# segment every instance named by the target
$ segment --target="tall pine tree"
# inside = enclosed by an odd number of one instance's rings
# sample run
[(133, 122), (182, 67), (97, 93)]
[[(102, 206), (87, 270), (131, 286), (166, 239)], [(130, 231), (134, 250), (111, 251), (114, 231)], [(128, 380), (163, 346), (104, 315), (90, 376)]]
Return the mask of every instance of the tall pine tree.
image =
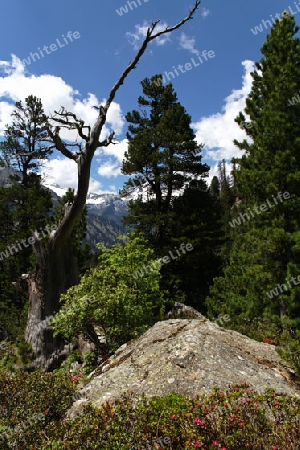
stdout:
[(170, 243), (170, 232), (174, 217), (172, 210), (172, 203), (176, 192), (180, 191), (194, 178), (207, 176), (208, 166), (201, 163), (201, 154), (202, 145), (197, 144), (194, 133), (191, 127), (191, 118), (186, 112), (183, 106), (179, 103), (171, 83), (163, 87), (161, 75), (155, 75), (150, 79), (146, 78), (141, 82), (143, 94), (138, 100), (140, 112), (135, 110), (127, 114), (126, 118), (129, 123), (127, 136), (129, 140), (129, 145), (122, 166), (122, 173), (126, 175), (134, 175), (135, 177), (127, 182), (124, 191), (128, 193), (136, 189), (132, 186), (140, 184), (144, 187), (143, 192), (136, 201), (129, 201), (129, 214), (125, 219), (125, 223), (133, 224), (157, 250), (163, 252)]
[(0, 288), (0, 315), (4, 335), (11, 338), (16, 336), (18, 326), (21, 326), (20, 317), (26, 318), (19, 313), (26, 307), (28, 296), (28, 291), (16, 290), (15, 286), (20, 286), (19, 279), (20, 275), (28, 272), (33, 269), (35, 262), (31, 246), (27, 242), (33, 231), (44, 228), (48, 213), (52, 205), (50, 192), (43, 188), (41, 184), (41, 177), (38, 172), (42, 160), (48, 157), (51, 151), (44, 143), (46, 132), (47, 117), (44, 113), (41, 100), (33, 96), (29, 96), (24, 103), (17, 101), (12, 116), (12, 124), (6, 128), (4, 141), (0, 143), (0, 149), (5, 173), (14, 168), (15, 171), (8, 186), (0, 188)]
[[(122, 173), (135, 176), (125, 185), (125, 192), (137, 191), (138, 198), (129, 202), (129, 216), (125, 218), (125, 222), (134, 225), (136, 230), (145, 238), (154, 249), (157, 257), (169, 256), (170, 261), (161, 268), (162, 277), (161, 288), (168, 293), (170, 301), (183, 300), (204, 312), (204, 300), (208, 292), (208, 287), (214, 277), (219, 274), (220, 259), (218, 254), (221, 240), (220, 219), (216, 200), (210, 194), (205, 180), (209, 167), (201, 162), (202, 145), (197, 144), (191, 125), (191, 118), (179, 102), (171, 83), (163, 87), (161, 74), (142, 81), (143, 95), (138, 100), (141, 112), (133, 111), (125, 116), (130, 124), (128, 133), (129, 145), (122, 168)], [(179, 250), (183, 244), (191, 244), (192, 251), (183, 252)]]
[[(227, 267), (222, 278), (216, 279), (207, 303), (211, 315), (225, 311), (232, 317), (231, 325), (236, 326), (239, 330), (261, 339), (268, 334), (284, 336), (289, 330), (295, 334), (300, 331), (300, 289), (291, 279), (300, 275), (300, 203), (299, 199), (300, 183), (300, 103), (291, 106), (291, 100), (300, 89), (300, 40), (295, 36), (298, 30), (293, 16), (285, 14), (283, 18), (276, 21), (261, 50), (263, 57), (252, 74), (253, 82), (251, 91), (246, 101), (245, 112), (250, 120), (241, 112), (235, 121), (244, 129), (251, 140), (235, 143), (244, 153), (242, 157), (234, 160), (235, 168), (233, 175), (235, 182), (234, 191), (239, 200), (235, 205), (231, 225), (234, 240)], [(274, 287), (278, 290), (277, 294), (269, 294)]]

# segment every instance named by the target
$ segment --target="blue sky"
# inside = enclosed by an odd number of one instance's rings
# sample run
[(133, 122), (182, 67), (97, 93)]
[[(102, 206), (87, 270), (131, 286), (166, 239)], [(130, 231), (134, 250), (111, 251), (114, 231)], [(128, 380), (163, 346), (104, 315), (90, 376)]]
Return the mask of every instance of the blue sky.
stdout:
[[(173, 25), (187, 15), (193, 4), (193, 0), (137, 0), (129, 2), (122, 0), (88, 0), (84, 2), (73, 0), (42, 2), (35, 0), (13, 0), (1, 3), (0, 54), (0, 139), (8, 122), (15, 102), (31, 94), (41, 97), (47, 114), (64, 106), (92, 125), (98, 112), (92, 108), (107, 97), (112, 86), (133, 57), (147, 27), (156, 19), (161, 19), (160, 25)], [(103, 137), (115, 129), (119, 144), (98, 151), (93, 162), (90, 192), (116, 192), (121, 189), (126, 178), (120, 174), (120, 167), (127, 144), (126, 138), (127, 124), (124, 117), (127, 112), (137, 108), (137, 99), (141, 92), (140, 80), (158, 73), (168, 73), (180, 102), (191, 116), (198, 143), (204, 143), (203, 160), (211, 167), (210, 178), (216, 173), (217, 163), (223, 158), (228, 160), (241, 153), (232, 143), (233, 138), (242, 139), (246, 136), (232, 120), (244, 107), (251, 85), (250, 73), (253, 68), (253, 63), (261, 58), (260, 50), (270, 29), (270, 21), (286, 9), (295, 14), (296, 22), (300, 24), (300, 1), (278, 0), (253, 0), (249, 2), (238, 0), (203, 0), (194, 19), (165, 39), (152, 42), (136, 69), (129, 76), (118, 92), (110, 111)], [(62, 188), (76, 187), (76, 164), (55, 153), (52, 160), (45, 164), (43, 171), (48, 183), (58, 183)], [(187, 63), (190, 70), (183, 70)]]

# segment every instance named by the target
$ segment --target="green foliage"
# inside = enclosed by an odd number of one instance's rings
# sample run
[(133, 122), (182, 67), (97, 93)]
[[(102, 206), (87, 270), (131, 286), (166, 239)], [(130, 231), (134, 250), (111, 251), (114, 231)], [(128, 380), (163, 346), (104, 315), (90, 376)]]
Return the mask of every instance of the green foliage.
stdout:
[(173, 285), (177, 285), (179, 290), (184, 293), (187, 304), (192, 306), (203, 313), (206, 314), (205, 299), (209, 292), (209, 287), (212, 283), (214, 278), (221, 274), (220, 268), (221, 264), (220, 252), (224, 241), (224, 234), (222, 230), (222, 213), (219, 200), (211, 196), (204, 181), (193, 181), (185, 190), (183, 194), (174, 199), (173, 204), (173, 211), (176, 212), (176, 219), (170, 228), (171, 240), (170, 249), (179, 248), (182, 243), (191, 243), (193, 250), (181, 255), (178, 259), (163, 267), (163, 286), (171, 293), (170, 297), (174, 298), (174, 292)]
[(137, 337), (162, 317), (164, 310), (164, 300), (159, 288), (160, 275), (159, 268), (154, 268), (143, 276), (134, 275), (145, 265), (150, 265), (153, 260), (153, 251), (149, 249), (141, 238), (134, 236), (130, 236), (126, 244), (118, 244), (108, 249), (103, 246), (99, 245), (101, 252), (98, 263), (95, 267), (89, 270), (81, 279), (80, 284), (71, 288), (61, 298), (63, 305), (59, 312), (53, 319), (55, 334), (61, 333), (65, 338), (70, 339), (82, 334), (96, 346), (96, 351), (101, 352), (96, 331), (105, 336), (109, 352), (113, 351), (125, 342)]
[(168, 245), (167, 238), (172, 220), (171, 208), (174, 192), (182, 188), (195, 177), (207, 176), (208, 166), (201, 163), (201, 154), (202, 145), (197, 144), (194, 133), (191, 127), (191, 118), (177, 99), (171, 83), (165, 86), (161, 83), (162, 75), (155, 75), (151, 79), (145, 78), (141, 83), (144, 96), (139, 96), (138, 103), (143, 112), (133, 111), (127, 114), (126, 118), (129, 123), (127, 136), (129, 140), (129, 145), (122, 166), (122, 173), (128, 175), (134, 175), (133, 180), (129, 180), (125, 186), (125, 193), (136, 189), (131, 187), (140, 184), (147, 186), (148, 197), (147, 201), (129, 202), (129, 214), (123, 221), (128, 224), (134, 224), (136, 228), (157, 250)]
[[(231, 231), (231, 238), (233, 242), (223, 276), (216, 278), (210, 292), (207, 305), (210, 316), (226, 311), (232, 319), (231, 326), (243, 333), (261, 340), (267, 336), (284, 345), (286, 331), (298, 334), (300, 327), (300, 286), (292, 285), (271, 298), (267, 294), (279, 285), (287, 284), (291, 277), (297, 277), (300, 272), (300, 243), (299, 239), (300, 217), (300, 143), (299, 139), (300, 125), (300, 104), (292, 106), (288, 102), (300, 88), (300, 40), (295, 36), (298, 30), (293, 15), (287, 14), (283, 19), (276, 21), (261, 50), (263, 57), (252, 74), (253, 82), (251, 91), (246, 101), (245, 113), (250, 120), (245, 128), (246, 116), (241, 112), (235, 121), (245, 130), (251, 141), (234, 142), (245, 154), (240, 158), (235, 158), (233, 174), (234, 184), (234, 192), (238, 200), (231, 209), (231, 223), (239, 218), (240, 226), (236, 222)], [(282, 193), (289, 193), (287, 199), (282, 200)], [(241, 221), (241, 214), (248, 215), (248, 219)], [(259, 209), (264, 205), (264, 210)]]
[[(223, 392), (216, 386), (210, 395), (200, 395), (190, 398), (175, 393), (162, 397), (147, 398), (142, 396), (136, 401), (127, 395), (112, 403), (107, 403), (96, 409), (87, 403), (82, 412), (73, 418), (62, 420), (69, 405), (75, 387), (68, 375), (43, 374), (38, 372), (31, 374), (23, 373), (14, 378), (0, 372), (0, 397), (4, 412), (0, 419), (0, 433), (11, 431), (10, 442), (14, 440), (18, 450), (33, 450), (37, 448), (44, 450), (63, 449), (78, 450), (86, 448), (104, 450), (141, 450), (170, 448), (180, 450), (186, 450), (193, 448), (232, 450), (239, 450), (249, 448), (253, 450), (278, 449), (297, 450), (300, 438), (299, 417), (300, 399), (277, 393), (274, 389), (270, 388), (259, 394), (245, 383), (228, 387)], [(43, 419), (28, 426), (30, 420), (36, 413), (40, 413)], [(3, 438), (1, 450), (10, 448)], [(15, 429), (19, 423), (19, 432)]]
[[(122, 173), (134, 176), (124, 185), (124, 195), (137, 190), (137, 185), (143, 187), (144, 196), (138, 195), (136, 199), (129, 201), (129, 215), (124, 218), (124, 223), (132, 225), (149, 243), (154, 250), (157, 258), (166, 256), (184, 244), (192, 244), (194, 250), (171, 261), (162, 267), (161, 289), (165, 292), (170, 302), (175, 301), (185, 301), (204, 312), (205, 308), (204, 301), (213, 278), (219, 274), (220, 260), (218, 256), (221, 236), (220, 210), (214, 198), (208, 194), (208, 188), (204, 180), (208, 173), (209, 167), (201, 162), (202, 145), (198, 145), (191, 124), (191, 118), (180, 103), (171, 83), (165, 86), (161, 84), (162, 75), (155, 75), (150, 79), (146, 78), (141, 83), (144, 95), (137, 98), (141, 111), (133, 111), (127, 114), (129, 147), (122, 165)], [(182, 195), (178, 196), (180, 190)]]
[(37, 172), (39, 168), (39, 160), (46, 159), (52, 152), (46, 141), (47, 133), (48, 119), (44, 112), (41, 100), (34, 96), (30, 95), (25, 100), (25, 105), (20, 101), (16, 102), (16, 107), (12, 114), (12, 124), (8, 126), (5, 135), (5, 141), (0, 143), (0, 149), (6, 162), (11, 166), (21, 172), (22, 176), (22, 183), (26, 186), (27, 182), (31, 177), (33, 172)]
[(15, 338), (23, 330), (25, 324), (23, 320), (26, 309), (26, 302), (28, 295), (28, 287), (20, 286), (19, 279), (20, 275), (31, 271), (35, 264), (32, 248), (28, 241), (34, 231), (44, 228), (47, 216), (52, 204), (50, 192), (41, 186), (41, 178), (38, 173), (41, 159), (45, 159), (51, 152), (44, 141), (46, 136), (47, 120), (40, 99), (30, 96), (25, 99), (25, 104), (17, 102), (16, 107), (12, 114), (12, 125), (8, 126), (5, 135), (5, 140), (0, 143), (1, 160), (5, 162), (5, 166), (17, 169), (18, 173), (11, 177), (10, 186), (0, 187), (0, 320), (1, 324), (0, 333), (1, 339), (1, 332), (10, 339)]

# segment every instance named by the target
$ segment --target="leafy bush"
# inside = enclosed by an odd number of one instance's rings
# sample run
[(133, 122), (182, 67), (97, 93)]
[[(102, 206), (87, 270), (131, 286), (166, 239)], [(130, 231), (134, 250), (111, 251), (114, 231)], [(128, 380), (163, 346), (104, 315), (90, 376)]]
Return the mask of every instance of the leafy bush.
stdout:
[[(42, 450), (64, 449), (75, 450), (87, 449), (112, 450), (133, 450), (168, 449), (185, 450), (199, 448), (206, 450), (298, 450), (300, 442), (300, 424), (299, 415), (300, 399), (283, 394), (276, 393), (274, 389), (268, 389), (261, 395), (246, 384), (230, 386), (223, 392), (217, 386), (210, 395), (198, 395), (193, 398), (187, 398), (176, 393), (163, 397), (155, 397), (148, 399), (142, 396), (136, 401), (128, 395), (113, 403), (107, 403), (97, 409), (87, 403), (82, 412), (74, 418), (67, 418), (65, 414), (70, 403), (75, 381), (82, 378), (78, 375), (74, 377), (35, 372), (31, 374), (18, 374), (14, 376), (0, 374), (0, 403), (2, 410), (0, 421), (0, 434), (9, 427), (16, 431), (16, 424), (21, 424), (21, 430), (11, 433), (10, 448), (5, 441), (0, 439), (0, 449), (15, 448), (19, 450), (34, 450), (38, 448)], [(35, 422), (29, 419), (39, 412), (44, 418)]]
[(154, 253), (140, 237), (129, 237), (127, 244), (117, 244), (110, 248), (99, 246), (101, 253), (97, 266), (88, 271), (81, 279), (80, 284), (69, 289), (66, 294), (61, 296), (61, 300), (64, 304), (52, 321), (54, 328), (55, 334), (61, 334), (67, 339), (71, 339), (81, 334), (92, 342), (101, 353), (97, 332), (105, 336), (109, 352), (112, 352), (125, 342), (137, 337), (163, 317), (164, 307), (164, 299), (159, 287), (160, 276), (158, 264), (142, 276), (134, 277), (136, 271), (141, 270), (143, 265), (149, 266), (154, 260)]

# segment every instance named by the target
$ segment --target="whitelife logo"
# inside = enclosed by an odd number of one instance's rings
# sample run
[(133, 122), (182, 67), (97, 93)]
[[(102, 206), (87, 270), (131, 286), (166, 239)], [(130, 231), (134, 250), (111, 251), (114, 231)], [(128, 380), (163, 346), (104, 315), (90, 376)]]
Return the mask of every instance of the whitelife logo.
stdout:
[(178, 77), (182, 74), (186, 73), (186, 72), (191, 70), (195, 67), (199, 66), (210, 59), (214, 58), (216, 56), (214, 52), (215, 51), (210, 50), (210, 51), (203, 50), (201, 54), (197, 56), (198, 62), (193, 57), (189, 60), (192, 62), (188, 62), (183, 65), (184, 64), (179, 64), (177, 67), (173, 66), (173, 71), (165, 71), (161, 80), (153, 82), (158, 86), (165, 84), (168, 80), (169, 82), (177, 76)]
[[(167, 255), (154, 261), (151, 264), (153, 265), (144, 265), (141, 270), (137, 271), (133, 274), (132, 275), (136, 281), (139, 277), (143, 277), (144, 276), (151, 271), (159, 269), (163, 264), (168, 264), (171, 260), (176, 260), (184, 254), (186, 254), (186, 251), (190, 251), (194, 249), (193, 248), (192, 244), (188, 243), (189, 244), (181, 244), (180, 246), (180, 250), (175, 247), (175, 250), (178, 256), (174, 256), (171, 250), (169, 253), (170, 257)], [(182, 254), (180, 252), (181, 250)]]
[[(266, 209), (271, 208), (279, 204), (275, 196), (273, 195), (274, 204), (270, 203), (269, 199), (266, 200), (267, 205), (264, 203), (259, 206), (260, 211), (259, 211), (257, 206), (256, 205), (253, 209), (257, 215), (268, 210)], [(246, 220), (250, 220), (250, 216), (246, 213), (240, 213), (238, 217), (231, 222), (229, 222), (230, 226), (234, 229), (236, 225), (238, 225), (242, 224), (241, 219), (243, 220), (243, 224)], [(282, 192), (277, 193), (277, 198), (282, 202), (284, 201), (282, 200), (287, 200), (290, 198), (290, 194), (287, 192), (282, 193)], [(254, 215), (253, 211), (249, 209), (248, 211), (253, 219)]]
[[(141, 0), (137, 0), (135, 1), (127, 1), (127, 4), (126, 4), (119, 9), (116, 10), (116, 11), (119, 16), (123, 16), (123, 14), (127, 14), (129, 12), (128, 7), (128, 5), (131, 11), (135, 8), (138, 8), (138, 5), (142, 6)], [(150, 0), (142, 0), (145, 2), (143, 3), (147, 3)], [(131, 6), (134, 5), (134, 8)], [(137, 2), (139, 4), (137, 5)]]
[(300, 10), (300, 0), (298, 5), (295, 1), (294, 3), (295, 7), (297, 11), (293, 11), (292, 7), (288, 6), (289, 11), (285, 10), (281, 15), (278, 13), (275, 14), (275, 19), (272, 14), (271, 16), (270, 14), (271, 20), (262, 20), (261, 24), (250, 29), (251, 32), (255, 35), (262, 32), (266, 29), (271, 28), (273, 24), (275, 24), (276, 19), (281, 20), (284, 18), (289, 16), (290, 14), (293, 15), (297, 14)]
[[(17, 241), (13, 244), (5, 248), (7, 249), (1, 252), (0, 253), (0, 261), (2, 261), (4, 257), (5, 258), (12, 256), (25, 248), (29, 248), (29, 245), (33, 245), (36, 241), (40, 241), (44, 237), (51, 234), (52, 232), (53, 231), (57, 229), (57, 225), (50, 225), (52, 226), (47, 225), (44, 231), (41, 227), (38, 233), (37, 229), (33, 232), (33, 236), (29, 237), (26, 242), (26, 239), (22, 239), (21, 242)], [(41, 233), (42, 237), (39, 237)], [(47, 234), (45, 232), (46, 229)]]
[[(73, 39), (77, 40), (81, 37), (79, 32), (77, 31), (73, 32), (69, 31), (66, 38), (63, 34), (62, 37), (64, 43), (63, 44), (57, 37), (56, 42), (57, 43), (54, 43), (49, 46), (43, 45), (45, 46), (41, 49), (39, 46), (38, 49), (39, 53), (33, 53), (31, 52), (29, 56), (22, 61), (24, 65), (30, 65), (32, 61), (33, 62), (40, 59), (45, 57), (44, 52), (48, 55), (58, 50), (58, 48), (62, 48), (69, 44), (69, 41), (73, 42)], [(68, 42), (67, 37), (69, 40)]]
[[(276, 287), (267, 293), (266, 294), (270, 300), (271, 299), (277, 296), (285, 291), (288, 291), (288, 289), (292, 289), (291, 282), (291, 280), (294, 284), (294, 286), (296, 286), (300, 284), (300, 274), (297, 278), (293, 277), (291, 277), (290, 281), (286, 281), (288, 282), (283, 284), (278, 283)], [(298, 279), (298, 283), (297, 281)]]

